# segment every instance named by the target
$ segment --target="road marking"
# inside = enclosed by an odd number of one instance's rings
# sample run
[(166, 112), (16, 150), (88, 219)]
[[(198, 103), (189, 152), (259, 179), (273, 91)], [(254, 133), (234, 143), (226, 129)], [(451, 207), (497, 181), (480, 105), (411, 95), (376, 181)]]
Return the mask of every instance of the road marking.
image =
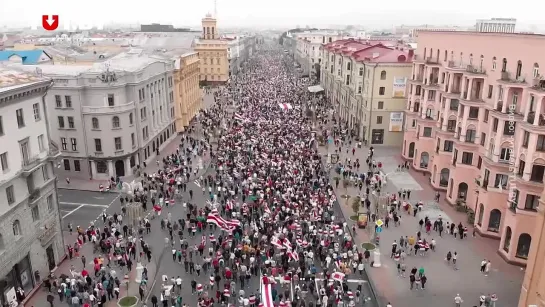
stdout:
[(80, 203), (66, 202), (59, 202), (59, 204), (64, 205), (75, 205), (79, 206), (94, 207), (99, 207), (106, 208), (110, 205), (91, 204)]
[(94, 199), (101, 200), (106, 199), (103, 197), (93, 197)]
[(81, 205), (79, 206), (73, 210), (69, 212), (61, 218), (63, 218), (63, 219), (67, 217), (75, 212), (84, 206), (85, 205)]

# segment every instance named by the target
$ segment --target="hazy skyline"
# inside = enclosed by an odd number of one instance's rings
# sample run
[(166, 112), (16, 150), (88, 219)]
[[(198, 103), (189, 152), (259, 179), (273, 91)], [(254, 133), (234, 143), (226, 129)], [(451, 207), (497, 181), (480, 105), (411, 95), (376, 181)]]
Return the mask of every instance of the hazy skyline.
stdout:
[[(508, 17), (517, 18), (520, 28), (526, 28), (531, 25), (545, 27), (545, 21), (540, 17), (541, 9), (536, 8), (538, 2), (526, 0), (518, 1), (516, 6), (506, 5), (498, 5), (497, 2), (485, 1), (460, 0), (454, 3), (457, 9), (443, 1), (419, 0), (410, 1), (392, 0), (387, 3), (380, 1), (375, 2), (348, 0), (340, 2), (328, 2), (321, 0), (306, 0), (290, 1), (286, 0), (266, 1), (234, 0), (218, 0), (218, 12), (219, 26), (263, 26), (292, 27), (299, 25), (323, 26), (332, 24), (345, 25), (351, 24), (378, 27), (386, 27), (403, 24), (410, 25), (430, 24), (439, 25), (472, 25), (477, 18)], [(57, 0), (41, 1), (34, 0), (20, 1), (0, 0), (0, 26), (40, 26), (42, 14), (58, 14), (62, 24), (101, 25), (112, 23), (165, 23), (177, 26), (198, 26), (202, 17), (207, 13), (214, 13), (214, 2), (210, 0), (190, 2), (184, 1), (188, 5), (181, 5), (182, 1), (176, 2), (158, 0), (140, 5), (132, 1), (122, 0), (115, 1), (97, 0), (83, 3)]]

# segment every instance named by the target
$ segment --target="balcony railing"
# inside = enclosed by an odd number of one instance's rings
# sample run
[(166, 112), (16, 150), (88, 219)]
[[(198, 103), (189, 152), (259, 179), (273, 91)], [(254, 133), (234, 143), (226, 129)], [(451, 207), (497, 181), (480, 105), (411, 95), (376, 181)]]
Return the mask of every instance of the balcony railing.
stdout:
[(517, 76), (510, 73), (511, 72), (503, 71), (501, 74), (500, 80), (505, 82), (516, 83), (524, 83), (526, 82), (525, 77), (521, 75)]
[(535, 117), (535, 112), (530, 112), (527, 117), (527, 123), (532, 124), (534, 123)]
[(82, 109), (82, 113), (87, 114), (98, 114), (117, 113), (121, 113), (130, 111), (134, 109), (135, 103), (133, 102), (129, 102), (129, 103), (121, 105), (107, 106), (97, 107), (87, 106), (83, 106)]
[(466, 70), (466, 72), (468, 72), (472, 74), (486, 74), (486, 70), (484, 68), (471, 65), (467, 65)]
[(448, 68), (464, 70), (466, 69), (466, 66), (464, 66), (464, 63), (460, 61), (448, 61), (447, 66)]
[(427, 64), (438, 64), (438, 60), (437, 58), (429, 57), (428, 58), (427, 57), (425, 61), (426, 63)]
[(29, 201), (32, 203), (40, 198), (41, 192), (40, 194), (40, 189), (35, 189), (31, 191), (30, 192)]
[(27, 158), (23, 158), (21, 162), (22, 170), (24, 171), (28, 171), (34, 169), (45, 157), (46, 156), (42, 153)]
[(502, 112), (503, 108), (503, 103), (498, 103), (496, 106), (496, 111)]
[(532, 82), (532, 89), (538, 90), (545, 91), (545, 80), (544, 80), (540, 78), (534, 78)]

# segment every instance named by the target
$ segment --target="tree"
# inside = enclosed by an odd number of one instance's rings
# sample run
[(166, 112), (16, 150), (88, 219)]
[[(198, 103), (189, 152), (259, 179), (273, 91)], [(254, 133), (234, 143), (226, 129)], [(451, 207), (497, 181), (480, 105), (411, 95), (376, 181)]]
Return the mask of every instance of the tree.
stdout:
[(358, 196), (352, 199), (352, 203), (351, 205), (355, 215), (357, 216), (359, 212), (361, 205), (361, 198)]
[(352, 182), (348, 179), (343, 179), (343, 181), (342, 182), (345, 193), (344, 197), (347, 198), (348, 198), (347, 191), (348, 187), (350, 187), (351, 183)]

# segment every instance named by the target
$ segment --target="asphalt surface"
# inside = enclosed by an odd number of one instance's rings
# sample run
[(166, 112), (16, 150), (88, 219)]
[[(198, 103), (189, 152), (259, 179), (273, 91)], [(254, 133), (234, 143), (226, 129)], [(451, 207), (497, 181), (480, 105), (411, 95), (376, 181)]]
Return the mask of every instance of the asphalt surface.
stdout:
[[(108, 210), (110, 206), (117, 202), (119, 204), (119, 193), (109, 192), (103, 192), (79, 191), (75, 190), (59, 189), (58, 192), (60, 213), (63, 222), (62, 225), (64, 230), (68, 230), (70, 223), (75, 231), (76, 226), (80, 226), (86, 228), (100, 216), (104, 210)], [(120, 207), (117, 209), (120, 213)]]

